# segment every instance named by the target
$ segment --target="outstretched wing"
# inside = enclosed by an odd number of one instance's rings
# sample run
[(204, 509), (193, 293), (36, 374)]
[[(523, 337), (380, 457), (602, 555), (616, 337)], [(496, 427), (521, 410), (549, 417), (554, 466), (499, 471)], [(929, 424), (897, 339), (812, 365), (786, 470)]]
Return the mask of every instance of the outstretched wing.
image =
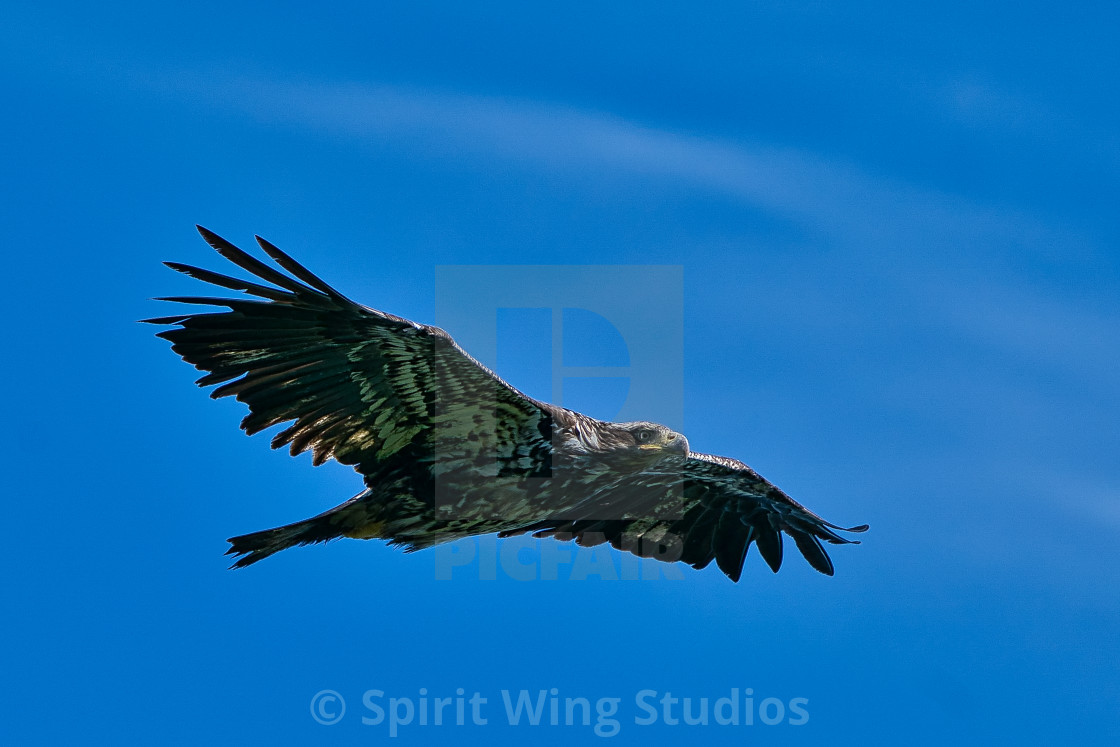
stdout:
[(739, 581), (750, 544), (754, 543), (771, 569), (777, 573), (783, 560), (782, 532), (790, 536), (811, 566), (825, 575), (833, 575), (833, 565), (822, 544), (857, 544), (836, 532), (864, 532), (868, 525), (844, 528), (830, 523), (805, 508), (742, 462), (724, 457), (694, 453), (687, 457), (666, 457), (641, 472), (623, 477), (599, 490), (571, 512), (569, 520), (544, 522), (509, 534), (532, 531), (538, 536), (550, 536), (588, 546), (607, 542), (619, 549), (669, 562), (682, 561), (700, 570), (715, 560), (719, 569), (734, 581)]
[(253, 298), (172, 297), (159, 300), (228, 308), (217, 313), (184, 313), (144, 321), (177, 326), (160, 333), (180, 356), (206, 374), (196, 381), (201, 386), (219, 385), (210, 397), (234, 396), (250, 408), (240, 427), (250, 435), (278, 424), (292, 422), (271, 440), (273, 449), (289, 444), (292, 455), (311, 449), (315, 465), (331, 458), (353, 466), (371, 485), (380, 466), (393, 459), (431, 464), (434, 434), (437, 429), (448, 447), (469, 440), (472, 453), (545, 461), (550, 449), (550, 414), (546, 407), (524, 396), (464, 352), (443, 330), (377, 311), (351, 301), (268, 242), (256, 237), (261, 247), (281, 269), (265, 264), (208, 230), (197, 227), (206, 241), (221, 255), (270, 286), (168, 261), (167, 266), (215, 286), (244, 292)]

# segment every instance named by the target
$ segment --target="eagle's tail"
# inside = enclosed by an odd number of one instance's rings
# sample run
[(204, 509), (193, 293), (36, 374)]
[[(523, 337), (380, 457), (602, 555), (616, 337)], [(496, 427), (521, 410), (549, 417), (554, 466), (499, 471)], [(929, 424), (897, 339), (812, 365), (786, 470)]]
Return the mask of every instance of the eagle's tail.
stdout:
[(239, 556), (230, 568), (241, 568), (257, 562), (277, 552), (291, 547), (328, 541), (343, 536), (375, 536), (372, 532), (356, 533), (356, 527), (366, 515), (366, 510), (346, 511), (356, 504), (361, 496), (358, 496), (323, 513), (308, 519), (279, 527), (234, 537), (227, 540), (231, 545), (225, 554)]

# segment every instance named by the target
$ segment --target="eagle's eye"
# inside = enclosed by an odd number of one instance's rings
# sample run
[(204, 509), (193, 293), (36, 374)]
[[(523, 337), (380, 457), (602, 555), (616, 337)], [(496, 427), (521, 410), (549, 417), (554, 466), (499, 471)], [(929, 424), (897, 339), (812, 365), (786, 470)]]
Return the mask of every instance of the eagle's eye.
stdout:
[(646, 429), (642, 429), (634, 432), (635, 439), (640, 443), (648, 443), (652, 439), (654, 435), (653, 431)]

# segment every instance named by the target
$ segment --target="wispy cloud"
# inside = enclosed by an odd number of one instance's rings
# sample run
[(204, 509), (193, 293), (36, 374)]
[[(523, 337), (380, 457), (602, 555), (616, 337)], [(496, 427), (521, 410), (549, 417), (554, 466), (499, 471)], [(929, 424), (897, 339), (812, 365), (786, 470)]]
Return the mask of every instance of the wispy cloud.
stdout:
[(615, 174), (665, 180), (697, 189), (707, 189), (811, 226), (825, 233), (864, 246), (959, 246), (961, 242), (1015, 241), (1027, 245), (1053, 244), (1057, 232), (1027, 215), (986, 209), (945, 194), (866, 172), (853, 165), (794, 149), (661, 129), (605, 113), (518, 99), (368, 84), (287, 82), (231, 77), (203, 78), (191, 75), (164, 79), (161, 88), (268, 121), (315, 130), (368, 143), (410, 145), (427, 152), (503, 160), (563, 172), (598, 170)]
[(954, 79), (938, 85), (924, 87), (935, 106), (954, 120), (968, 127), (983, 129), (1006, 136), (1010, 133), (1030, 139), (1066, 154), (1073, 154), (1087, 162), (1093, 159), (1104, 159), (1115, 165), (1120, 164), (1120, 140), (1114, 132), (1094, 127), (1070, 115), (1053, 109), (1041, 101), (1007, 90), (995, 83), (975, 77)]

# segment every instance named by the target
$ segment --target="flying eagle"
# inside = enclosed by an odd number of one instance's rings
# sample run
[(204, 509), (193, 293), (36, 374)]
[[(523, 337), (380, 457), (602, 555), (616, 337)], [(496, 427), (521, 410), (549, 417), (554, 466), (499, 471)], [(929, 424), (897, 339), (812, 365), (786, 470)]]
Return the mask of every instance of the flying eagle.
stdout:
[(265, 283), (243, 280), (180, 263), (164, 264), (196, 279), (256, 298), (173, 297), (158, 300), (228, 309), (216, 312), (193, 311), (143, 321), (173, 327), (159, 333), (182, 358), (204, 372), (197, 385), (215, 386), (211, 398), (233, 395), (250, 408), (240, 427), (250, 435), (279, 424), (291, 423), (272, 438), (271, 448), (289, 445), (292, 456), (310, 450), (315, 466), (331, 458), (360, 472), (366, 488), (359, 495), (313, 518), (229, 539), (235, 567), (247, 566), (283, 549), (345, 537), (384, 540), (410, 551), (469, 536), (531, 534), (591, 545), (603, 543), (646, 557), (704, 568), (713, 561), (732, 581), (739, 581), (748, 549), (753, 542), (770, 568), (778, 572), (783, 556), (782, 532), (790, 536), (813, 569), (832, 576), (833, 565), (821, 543), (850, 544), (836, 531), (863, 532), (868, 526), (839, 528), (806, 509), (741, 461), (689, 451), (688, 439), (664, 426), (648, 422), (610, 423), (527, 397), (466, 353), (445, 331), (356, 304), (259, 236), (256, 241), (278, 267), (268, 265), (200, 226), (197, 230), (218, 253)]

